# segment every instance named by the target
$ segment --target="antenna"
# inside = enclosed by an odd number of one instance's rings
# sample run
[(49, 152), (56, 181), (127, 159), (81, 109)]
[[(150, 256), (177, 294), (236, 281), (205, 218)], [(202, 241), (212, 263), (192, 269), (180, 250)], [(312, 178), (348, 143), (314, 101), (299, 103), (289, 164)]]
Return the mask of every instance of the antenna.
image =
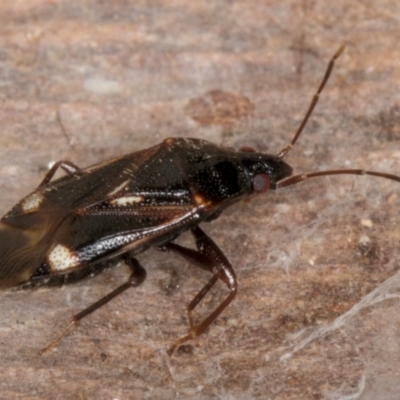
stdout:
[(306, 114), (302, 121), (293, 138), (290, 143), (287, 144), (277, 155), (278, 158), (283, 158), (290, 152), (303, 130), (318, 101), (319, 97), (329, 78), (333, 68), (335, 62), (339, 57), (345, 49), (345, 45), (342, 45), (336, 52), (331, 59), (327, 67), (325, 74), (321, 83), (317, 91), (314, 95), (308, 109)]

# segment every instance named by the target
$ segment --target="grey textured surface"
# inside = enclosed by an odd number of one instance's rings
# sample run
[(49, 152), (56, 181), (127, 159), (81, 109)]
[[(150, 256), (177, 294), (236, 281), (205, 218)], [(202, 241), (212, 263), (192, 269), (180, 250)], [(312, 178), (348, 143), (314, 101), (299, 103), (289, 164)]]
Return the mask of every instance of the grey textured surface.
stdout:
[[(309, 125), (288, 160), (298, 172), (332, 168), (365, 168), (400, 173), (400, 46), (400, 4), (392, 1), (254, 1), (87, 1), (71, 3), (65, 1), (0, 2), (0, 188), (1, 215), (39, 183), (51, 161), (67, 158), (81, 166), (151, 146), (169, 136), (197, 137), (234, 147), (251, 146), (273, 154), (279, 151), (295, 131), (334, 51), (343, 43), (347, 45)], [(187, 331), (185, 307), (208, 277), (174, 256), (151, 251), (139, 258), (148, 271), (148, 279), (140, 288), (128, 292), (83, 321), (80, 327), (63, 340), (58, 348), (39, 358), (36, 353), (63, 329), (71, 315), (104, 295), (127, 277), (124, 267), (117, 267), (88, 282), (60, 289), (0, 293), (0, 392), (2, 398), (47, 399), (162, 399), (167, 398), (254, 399), (397, 399), (400, 391), (398, 268), (399, 185), (363, 176), (315, 180), (240, 204), (203, 228), (216, 240), (236, 268), (239, 281), (239, 296), (207, 332), (183, 351), (169, 358), (165, 352), (172, 341)], [(198, 312), (204, 316), (224, 293), (222, 287), (206, 300)], [(188, 235), (180, 243), (191, 243)]]

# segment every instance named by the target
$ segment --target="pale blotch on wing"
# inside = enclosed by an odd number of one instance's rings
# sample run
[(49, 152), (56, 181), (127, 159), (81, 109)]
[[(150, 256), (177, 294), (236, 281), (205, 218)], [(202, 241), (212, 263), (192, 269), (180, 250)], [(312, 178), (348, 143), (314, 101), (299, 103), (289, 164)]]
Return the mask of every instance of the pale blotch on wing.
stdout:
[(73, 251), (64, 245), (58, 244), (51, 251), (48, 256), (48, 262), (50, 266), (53, 271), (62, 271), (71, 268), (76, 267), (79, 263), (79, 259), (74, 251)]
[(127, 206), (139, 203), (143, 201), (143, 197), (139, 196), (124, 196), (126, 197), (122, 197), (115, 199), (110, 202), (110, 204), (114, 205), (123, 206)]
[(23, 211), (27, 213), (37, 211), (39, 208), (44, 199), (43, 195), (39, 193), (33, 193), (25, 198), (22, 202), (21, 206)]

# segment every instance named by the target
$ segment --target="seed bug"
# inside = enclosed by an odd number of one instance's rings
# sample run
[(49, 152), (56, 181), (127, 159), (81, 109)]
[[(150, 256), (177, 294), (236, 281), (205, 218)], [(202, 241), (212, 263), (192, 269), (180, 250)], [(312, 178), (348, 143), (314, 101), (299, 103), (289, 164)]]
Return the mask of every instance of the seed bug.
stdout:
[[(83, 169), (68, 161), (59, 161), (49, 170), (38, 188), (14, 206), (0, 221), (0, 288), (54, 286), (72, 283), (100, 272), (112, 262), (123, 260), (132, 271), (128, 281), (98, 301), (74, 316), (65, 331), (47, 347), (41, 350), (40, 354), (58, 343), (79, 321), (129, 288), (138, 286), (145, 280), (146, 272), (135, 256), (151, 247), (163, 251), (174, 252), (193, 264), (211, 273), (212, 277), (187, 306), (189, 333), (174, 341), (167, 353), (171, 354), (177, 346), (202, 334), (235, 297), (238, 286), (234, 270), (228, 259), (210, 237), (199, 227), (200, 223), (217, 219), (224, 209), (242, 199), (274, 189), (290, 186), (310, 178), (339, 174), (370, 175), (400, 182), (400, 177), (386, 173), (356, 169), (331, 170), (292, 175), (292, 169), (283, 159), (296, 143), (308, 120), (330, 75), (336, 60), (344, 50), (343, 45), (334, 55), (299, 127), (291, 141), (276, 155), (262, 154), (247, 146), (237, 151), (197, 139), (170, 138), (151, 148), (126, 155)], [(228, 287), (228, 295), (206, 318), (195, 326), (191, 313), (219, 279)], [(196, 249), (187, 248), (173, 242), (181, 233), (191, 230), (195, 240)], [(54, 175), (60, 168), (67, 174), (53, 181)]]

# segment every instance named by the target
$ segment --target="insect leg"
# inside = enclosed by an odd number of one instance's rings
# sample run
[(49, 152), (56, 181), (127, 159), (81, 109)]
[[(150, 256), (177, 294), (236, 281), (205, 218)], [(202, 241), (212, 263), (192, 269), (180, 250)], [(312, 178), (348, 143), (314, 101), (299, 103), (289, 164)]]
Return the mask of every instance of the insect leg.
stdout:
[(68, 334), (71, 329), (79, 324), (80, 321), (85, 317), (101, 307), (122, 293), (126, 290), (132, 287), (136, 287), (140, 285), (145, 280), (146, 276), (146, 271), (141, 265), (135, 258), (128, 258), (124, 260), (130, 268), (132, 272), (127, 282), (126, 282), (107, 295), (80, 312), (76, 314), (72, 317), (71, 321), (65, 330), (52, 342), (47, 346), (39, 351), (39, 355), (43, 355), (42, 354), (58, 344), (66, 334)]
[[(192, 231), (196, 241), (197, 250), (189, 249), (174, 243), (169, 243), (162, 248), (175, 252), (180, 255), (195, 265), (212, 273), (213, 277), (199, 292), (187, 307), (189, 326), (189, 333), (186, 335), (176, 340), (168, 351), (169, 356), (181, 344), (202, 334), (208, 327), (231, 302), (237, 293), (237, 282), (236, 275), (229, 261), (219, 248), (199, 227), (194, 227)], [(202, 321), (198, 325), (194, 325), (193, 321), (192, 312), (218, 280), (221, 279), (227, 286), (230, 292), (226, 298), (222, 301), (217, 308)]]
[(50, 182), (50, 181), (56, 172), (59, 168), (63, 169), (67, 174), (71, 174), (77, 172), (80, 168), (71, 162), (62, 160), (64, 161), (59, 161), (54, 164), (49, 170), (43, 180), (39, 185), (38, 187), (44, 186), (45, 185)]

